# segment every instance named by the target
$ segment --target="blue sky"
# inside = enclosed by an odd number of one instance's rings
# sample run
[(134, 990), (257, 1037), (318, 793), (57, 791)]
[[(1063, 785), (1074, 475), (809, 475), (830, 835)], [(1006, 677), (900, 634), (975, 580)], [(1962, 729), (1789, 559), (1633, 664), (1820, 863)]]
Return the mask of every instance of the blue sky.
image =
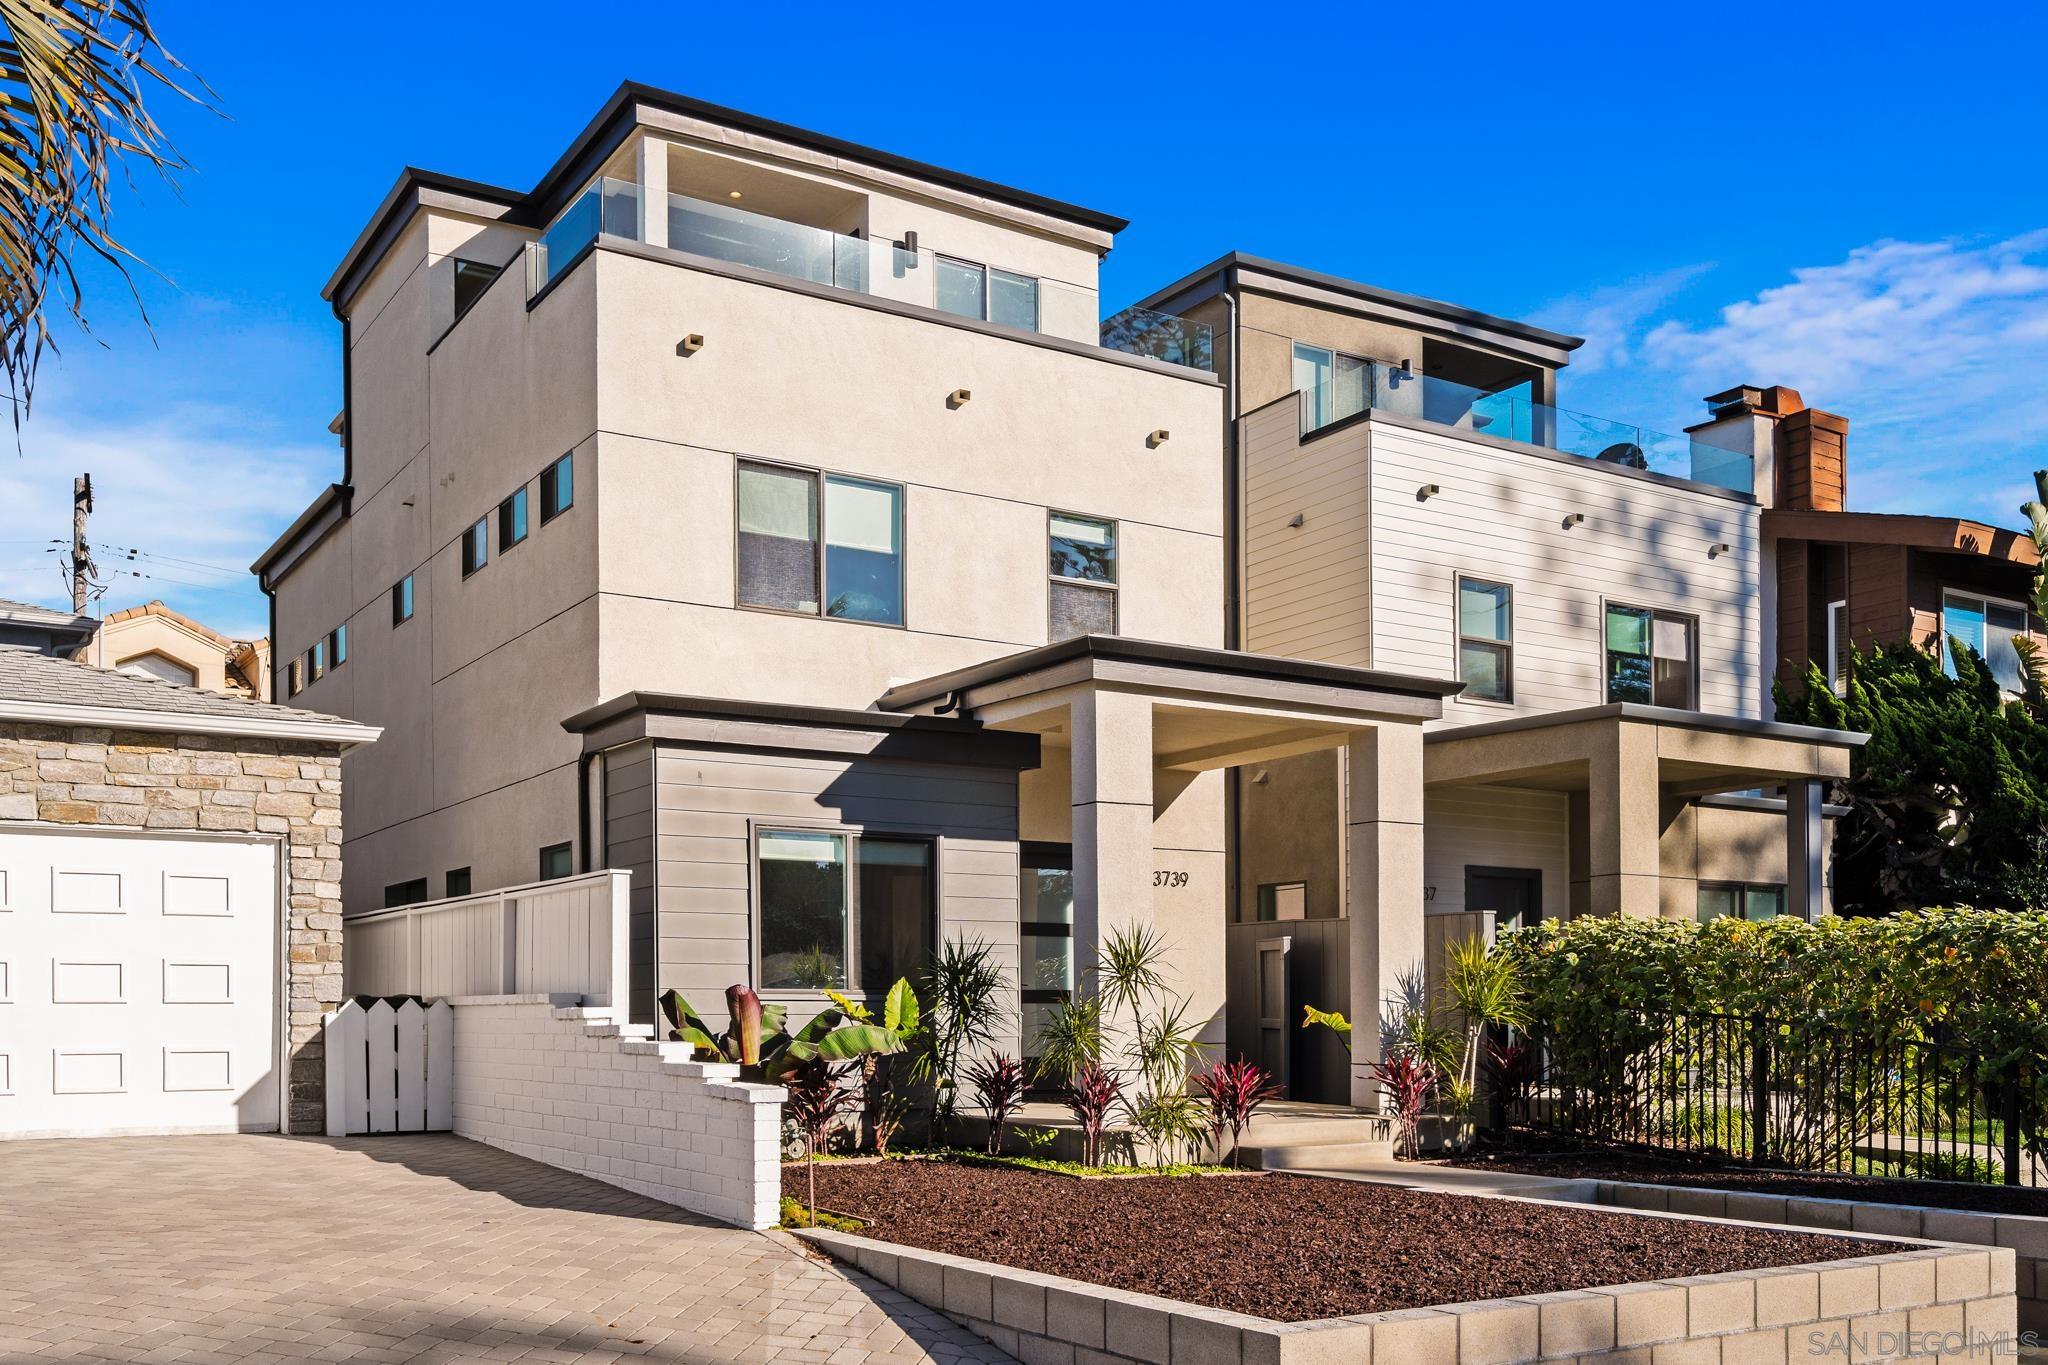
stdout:
[(243, 568), (340, 469), (326, 424), (340, 404), (338, 329), (317, 291), (405, 163), (524, 188), (533, 182), (622, 79), (637, 79), (1116, 213), (1134, 221), (1104, 266), (1104, 302), (1114, 308), (1232, 247), (1540, 323), (1590, 338), (1560, 383), (1565, 406), (1670, 431), (1700, 416), (1702, 395), (1739, 382), (1786, 383), (1851, 420), (1851, 505), (1870, 510), (1935, 510), (2013, 524), (2048, 448), (2048, 184), (2038, 171), (2048, 98), (2035, 55), (2048, 38), (2048, 12), (1870, 5), (1796, 13), (1781, 7), (1355, 7), (1294, 14), (1250, 6), (776, 9), (354, 5), (340, 26), (330, 8), (157, 0), (165, 41), (213, 86), (225, 117), (161, 104), (192, 171), (174, 194), (146, 178), (118, 207), (117, 229), (163, 276), (139, 278), (155, 337), (136, 320), (117, 281), (92, 271), (94, 337), (61, 331), (17, 457), (0, 455), (0, 596), (55, 602), (62, 595), (50, 539), (67, 533), (70, 476), (89, 468), (100, 490), (94, 539), (124, 552), (108, 609), (159, 596), (231, 633), (261, 633), (265, 607)]

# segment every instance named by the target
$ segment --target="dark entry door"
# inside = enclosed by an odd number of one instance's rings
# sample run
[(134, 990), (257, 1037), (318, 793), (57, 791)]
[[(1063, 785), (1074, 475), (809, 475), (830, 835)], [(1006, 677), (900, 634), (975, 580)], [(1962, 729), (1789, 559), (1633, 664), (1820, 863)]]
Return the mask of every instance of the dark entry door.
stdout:
[(1542, 918), (1540, 870), (1474, 866), (1467, 866), (1465, 877), (1465, 905), (1468, 912), (1486, 911), (1492, 913), (1495, 933), (1533, 925)]

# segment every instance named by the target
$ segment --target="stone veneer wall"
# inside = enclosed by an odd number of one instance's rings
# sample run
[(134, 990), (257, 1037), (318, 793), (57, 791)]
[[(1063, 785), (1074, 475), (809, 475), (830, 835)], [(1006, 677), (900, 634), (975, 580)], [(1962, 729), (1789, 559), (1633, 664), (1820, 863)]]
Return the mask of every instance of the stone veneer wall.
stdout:
[(289, 1132), (324, 1133), (324, 1056), (321, 1039), (321, 1016), (339, 1005), (342, 989), (341, 851), (341, 777), (338, 745), (313, 742), (0, 722), (0, 819), (168, 831), (216, 831), (277, 836), (282, 841), (287, 891), (285, 941), (287, 952)]

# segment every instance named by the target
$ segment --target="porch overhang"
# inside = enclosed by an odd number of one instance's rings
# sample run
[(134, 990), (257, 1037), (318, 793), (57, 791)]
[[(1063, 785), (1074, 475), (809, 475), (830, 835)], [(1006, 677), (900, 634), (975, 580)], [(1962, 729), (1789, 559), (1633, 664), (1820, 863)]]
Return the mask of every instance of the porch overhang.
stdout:
[(880, 758), (914, 762), (1023, 770), (1038, 766), (1040, 745), (1036, 736), (991, 730), (969, 719), (636, 692), (628, 693), (569, 717), (562, 728), (581, 737), (585, 757), (644, 740), (665, 745), (763, 752), (794, 752), (840, 758)]
[(1852, 752), (1869, 738), (1860, 733), (1627, 703), (1612, 704), (1434, 731), (1425, 737), (1425, 785), (1435, 786), (1493, 784), (1565, 791), (1587, 791), (1595, 766), (1650, 762), (1664, 795), (1694, 796), (1740, 791), (1792, 781), (1846, 779)]
[(991, 728), (1037, 733), (1054, 746), (1068, 744), (1073, 701), (1101, 690), (1143, 696), (1151, 702), (1153, 767), (1192, 774), (1344, 746), (1355, 733), (1385, 724), (1414, 725), (1441, 718), (1444, 698), (1461, 690), (1461, 683), (1256, 654), (1090, 634), (888, 689), (878, 703), (885, 711), (969, 718)]

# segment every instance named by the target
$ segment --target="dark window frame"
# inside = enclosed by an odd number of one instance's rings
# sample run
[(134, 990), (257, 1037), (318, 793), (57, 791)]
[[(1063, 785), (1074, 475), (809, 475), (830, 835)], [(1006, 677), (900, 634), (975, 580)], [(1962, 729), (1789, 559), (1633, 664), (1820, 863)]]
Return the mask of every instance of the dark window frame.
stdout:
[[(454, 302), (453, 321), (458, 322), (476, 305), (500, 276), (504, 274), (509, 264), (493, 266), (486, 262), (457, 257), (453, 259), (453, 292)], [(474, 291), (465, 303), (463, 298), (465, 267), (469, 269), (469, 277)]]
[[(742, 458), (735, 462), (733, 518), (734, 609), (900, 630), (910, 629), (910, 575), (908, 559), (908, 485), (841, 470), (766, 459)], [(812, 483), (815, 523), (813, 544), (815, 567), (813, 587), (816, 606), (812, 611), (746, 601), (740, 553), (741, 474), (749, 468), (805, 477)], [(831, 584), (828, 561), (831, 545), (829, 488), (835, 483), (887, 490), (895, 494), (898, 580), (897, 590), (901, 619), (891, 622), (829, 612)]]
[[(1599, 648), (1602, 701), (1610, 704), (1620, 700), (1613, 695), (1612, 659), (1615, 652), (1609, 646), (1609, 615), (1615, 611), (1643, 613), (1649, 617), (1649, 658), (1651, 666), (1651, 697), (1643, 704), (1697, 711), (1701, 706), (1702, 672), (1701, 643), (1701, 620), (1698, 614), (1603, 597), (1600, 604), (1599, 625)], [(1682, 623), (1687, 629), (1688, 667), (1688, 700), (1674, 707), (1655, 699), (1655, 625), (1661, 619)]]
[(347, 623), (342, 623), (330, 631), (327, 637), (328, 655), (328, 671), (332, 672), (344, 666), (347, 662)]
[(531, 532), (531, 523), (528, 514), (528, 487), (522, 484), (498, 504), (497, 512), (498, 552), (501, 556), (527, 540)]
[(383, 890), (384, 908), (388, 909), (423, 903), (431, 899), (427, 877), (417, 877), (402, 882), (386, 884)]
[[(540, 499), (539, 525), (545, 526), (575, 507), (575, 480), (574, 451), (570, 450), (552, 461), (539, 473)], [(563, 496), (565, 489), (567, 493), (566, 501)]]
[[(575, 875), (574, 840), (559, 842), (541, 847), (538, 851), (538, 881), (560, 880)], [(566, 862), (566, 870), (558, 873), (547, 872), (550, 854), (560, 854)]]
[(409, 573), (394, 583), (390, 591), (391, 597), (392, 624), (395, 628), (412, 620), (416, 613), (416, 593), (414, 583), (415, 575)]
[(467, 866), (447, 870), (444, 874), (444, 898), (454, 899), (473, 895), (473, 881), (472, 868)]
[(1750, 914), (1750, 900), (1753, 893), (1774, 893), (1779, 907), (1771, 919), (1789, 914), (1789, 888), (1783, 883), (1761, 883), (1703, 880), (1697, 883), (1694, 923), (1707, 923), (1699, 917), (1697, 894), (1711, 891), (1731, 893), (1736, 897), (1736, 909), (1728, 916), (1751, 922), (1763, 922)]
[[(763, 837), (778, 834), (829, 835), (843, 839), (844, 865), (845, 930), (842, 947), (846, 983), (836, 989), (852, 998), (880, 998), (894, 983), (863, 981), (860, 891), (860, 845), (865, 841), (924, 844), (930, 851), (930, 886), (926, 912), (927, 942), (935, 949), (941, 932), (942, 868), (945, 835), (939, 830), (891, 826), (886, 828), (767, 819), (750, 822), (748, 835), (751, 968), (753, 981), (765, 982), (763, 945), (766, 907), (763, 901), (760, 851)], [(825, 989), (763, 985), (762, 991), (777, 998), (826, 999)]]
[(487, 514), (465, 528), (460, 537), (460, 555), (461, 577), (466, 580), (482, 570), (490, 562), (490, 525), (493, 518)]

